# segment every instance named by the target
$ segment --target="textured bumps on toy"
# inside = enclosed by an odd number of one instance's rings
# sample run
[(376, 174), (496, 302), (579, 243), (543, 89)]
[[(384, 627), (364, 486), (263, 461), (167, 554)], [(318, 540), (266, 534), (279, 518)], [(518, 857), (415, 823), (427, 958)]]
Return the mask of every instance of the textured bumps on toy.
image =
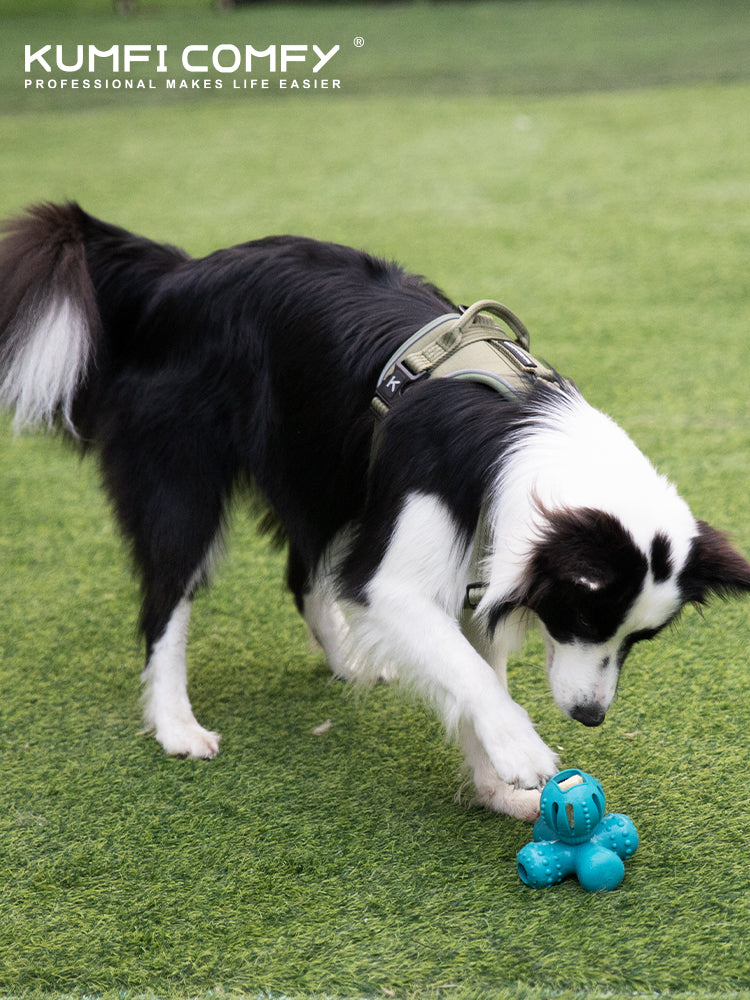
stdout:
[(576, 876), (584, 889), (590, 892), (615, 889), (624, 878), (624, 861), (633, 855), (638, 845), (638, 834), (632, 821), (624, 814), (605, 814), (605, 799), (601, 784), (592, 776), (576, 769), (568, 769), (554, 776), (544, 788), (541, 798), (541, 815), (533, 827), (534, 842), (528, 844), (517, 853), (518, 874), (526, 885), (536, 888), (549, 887), (572, 875)]

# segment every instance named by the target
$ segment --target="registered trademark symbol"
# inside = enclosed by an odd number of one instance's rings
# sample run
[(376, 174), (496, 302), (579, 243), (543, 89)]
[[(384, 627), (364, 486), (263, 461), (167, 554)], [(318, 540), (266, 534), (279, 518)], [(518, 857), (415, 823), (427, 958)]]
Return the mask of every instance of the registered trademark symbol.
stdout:
[(365, 42), (364, 38), (361, 36), (356, 36), (353, 41), (354, 47), (360, 48), (364, 46)]

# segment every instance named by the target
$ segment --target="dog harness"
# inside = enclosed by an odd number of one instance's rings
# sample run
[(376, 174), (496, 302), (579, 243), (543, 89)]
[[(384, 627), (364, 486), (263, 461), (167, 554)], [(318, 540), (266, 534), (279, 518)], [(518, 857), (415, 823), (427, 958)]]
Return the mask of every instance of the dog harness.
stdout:
[[(482, 383), (507, 397), (528, 390), (533, 381), (540, 379), (559, 387), (561, 380), (555, 371), (529, 353), (529, 332), (519, 318), (501, 303), (490, 300), (480, 300), (460, 313), (448, 313), (433, 320), (418, 330), (393, 354), (380, 374), (371, 406), (378, 417), (383, 417), (397, 400), (416, 383), (428, 378), (448, 377)], [(490, 318), (484, 313), (490, 313), (504, 322), (511, 332)]]
[[(565, 383), (552, 368), (529, 353), (530, 334), (520, 319), (504, 305), (492, 300), (481, 300), (457, 313), (449, 313), (434, 319), (408, 338), (391, 357), (381, 372), (371, 406), (378, 418), (384, 417), (395, 402), (415, 384), (429, 378), (453, 378), (485, 384), (505, 397), (514, 397), (526, 391), (539, 379), (559, 389)], [(477, 607), (487, 590), (487, 583), (478, 582), (467, 585), (464, 608), (472, 610)], [(486, 312), (503, 321), (504, 327), (489, 317)], [(377, 433), (373, 442), (373, 455), (377, 445)]]

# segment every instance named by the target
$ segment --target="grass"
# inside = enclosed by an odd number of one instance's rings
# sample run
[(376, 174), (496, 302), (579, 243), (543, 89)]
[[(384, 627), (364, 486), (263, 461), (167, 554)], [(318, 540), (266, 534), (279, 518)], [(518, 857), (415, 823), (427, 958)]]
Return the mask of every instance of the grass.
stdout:
[[(209, 765), (168, 760), (139, 731), (136, 597), (123, 551), (97, 487), (96, 470), (44, 436), (16, 439), (0, 433), (0, 649), (3, 699), (0, 705), (0, 995), (34, 997), (358, 997), (538, 1000), (640, 995), (750, 996), (747, 760), (750, 719), (747, 609), (738, 603), (686, 614), (676, 630), (632, 654), (617, 704), (603, 728), (591, 733), (558, 715), (547, 691), (538, 639), (512, 667), (512, 687), (566, 761), (600, 776), (611, 808), (631, 814), (643, 841), (619, 891), (588, 897), (572, 882), (545, 893), (523, 889), (514, 871), (514, 854), (530, 835), (526, 826), (454, 803), (459, 760), (429, 713), (382, 686), (361, 697), (331, 681), (284, 592), (282, 560), (255, 537), (249, 514), (239, 510), (216, 586), (197, 601), (191, 645), (193, 702), (200, 720), (224, 733), (223, 753)], [(750, 430), (745, 371), (748, 229), (747, 65), (737, 54), (749, 28), (745, 8), (728, 4), (542, 2), (538, 3), (256, 8), (223, 18), (194, 8), (187, 28), (165, 9), (126, 22), (90, 9), (76, 19), (9, 17), (3, 26), (0, 98), (0, 215), (40, 198), (76, 197), (92, 212), (198, 253), (267, 232), (291, 230), (344, 241), (401, 259), (460, 299), (500, 297), (531, 326), (533, 348), (577, 380), (591, 400), (617, 418), (702, 515), (733, 531), (739, 546), (750, 552), (746, 477)], [(33, 28), (35, 38), (114, 38), (153, 41), (156, 23), (172, 45), (277, 32), (280, 39), (364, 34), (366, 49), (341, 55), (341, 94), (252, 100), (212, 94), (191, 100), (20, 98), (9, 56)], [(487, 39), (502, 36), (492, 75)]]

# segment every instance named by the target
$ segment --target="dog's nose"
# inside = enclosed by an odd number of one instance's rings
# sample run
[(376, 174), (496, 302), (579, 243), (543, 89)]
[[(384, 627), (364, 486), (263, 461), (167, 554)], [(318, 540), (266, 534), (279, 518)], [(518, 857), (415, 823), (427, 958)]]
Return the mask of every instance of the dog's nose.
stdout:
[(573, 719), (589, 727), (596, 727), (602, 724), (606, 715), (606, 711), (596, 704), (582, 704), (576, 706), (571, 710), (570, 715)]

